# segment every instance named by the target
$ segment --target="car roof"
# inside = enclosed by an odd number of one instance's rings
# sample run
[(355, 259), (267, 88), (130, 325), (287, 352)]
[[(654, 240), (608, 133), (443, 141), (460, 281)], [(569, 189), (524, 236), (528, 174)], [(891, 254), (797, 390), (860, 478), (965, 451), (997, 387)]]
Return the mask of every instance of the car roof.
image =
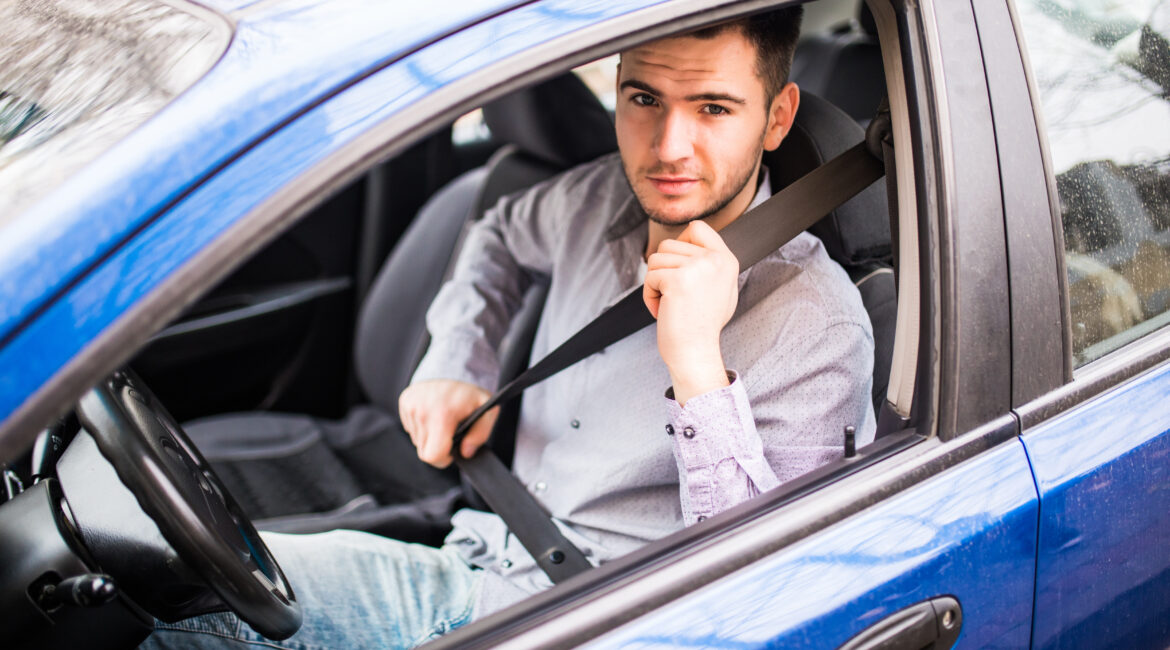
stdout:
[(210, 71), (151, 118), (32, 206), (0, 222), (0, 323), (0, 348), (42, 308), (116, 248), (210, 175), (297, 115), (384, 65), (459, 30), (526, 2), (522, 0), (467, 0), (457, 3), (370, 3), (359, 0), (217, 0), (210, 5), (233, 33), (227, 51)]

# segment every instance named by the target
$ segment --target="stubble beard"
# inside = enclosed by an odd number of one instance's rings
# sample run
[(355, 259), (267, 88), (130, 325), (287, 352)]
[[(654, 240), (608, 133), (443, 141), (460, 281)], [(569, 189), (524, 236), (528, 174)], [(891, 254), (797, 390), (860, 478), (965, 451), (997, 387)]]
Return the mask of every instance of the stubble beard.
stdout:
[[(693, 214), (680, 216), (668, 216), (660, 211), (650, 209), (634, 183), (634, 179), (624, 161), (622, 162), (627, 182), (643, 210), (650, 220), (661, 225), (671, 227), (684, 226), (694, 221), (706, 219), (720, 212), (730, 204), (756, 176), (757, 165), (763, 150), (762, 140), (752, 155), (745, 160), (745, 164), (735, 170), (730, 182), (725, 185), (726, 190), (715, 197), (702, 209)], [(667, 171), (658, 168), (639, 171), (637, 178), (643, 179), (649, 174)]]

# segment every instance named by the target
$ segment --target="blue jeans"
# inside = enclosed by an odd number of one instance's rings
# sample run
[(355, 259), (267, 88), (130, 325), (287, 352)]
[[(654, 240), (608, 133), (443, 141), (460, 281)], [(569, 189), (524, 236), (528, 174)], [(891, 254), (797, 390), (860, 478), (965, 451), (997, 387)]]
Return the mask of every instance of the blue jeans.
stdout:
[(482, 570), (470, 566), (451, 548), (438, 549), (354, 531), (337, 531), (311, 535), (263, 534), (263, 538), (284, 571), (302, 608), (304, 619), (301, 629), (289, 639), (277, 642), (262, 637), (231, 613), (211, 614), (171, 624), (158, 622), (154, 633), (140, 648), (285, 648), (303, 650), (331, 650), (339, 648), (411, 648), (469, 622), (483, 579)]

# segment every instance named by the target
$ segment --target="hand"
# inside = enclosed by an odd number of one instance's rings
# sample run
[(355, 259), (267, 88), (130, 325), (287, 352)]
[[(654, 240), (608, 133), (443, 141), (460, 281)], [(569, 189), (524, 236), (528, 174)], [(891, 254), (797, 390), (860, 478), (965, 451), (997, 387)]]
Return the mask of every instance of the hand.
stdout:
[(691, 397), (728, 384), (719, 345), (720, 333), (733, 314), (737, 305), (739, 264), (720, 236), (704, 221), (692, 221), (677, 239), (665, 239), (648, 259), (648, 268), (644, 288), (644, 301), (656, 320), (659, 352), (670, 371), (676, 399), (682, 404)]
[[(421, 460), (439, 468), (445, 468), (453, 461), (452, 442), (457, 425), (488, 400), (491, 394), (478, 386), (464, 382), (451, 380), (427, 380), (408, 386), (399, 397), (399, 414), (404, 427), (410, 436)], [(460, 452), (463, 457), (470, 457), (488, 440), (499, 411), (498, 406), (484, 414), (472, 427), (462, 441)]]

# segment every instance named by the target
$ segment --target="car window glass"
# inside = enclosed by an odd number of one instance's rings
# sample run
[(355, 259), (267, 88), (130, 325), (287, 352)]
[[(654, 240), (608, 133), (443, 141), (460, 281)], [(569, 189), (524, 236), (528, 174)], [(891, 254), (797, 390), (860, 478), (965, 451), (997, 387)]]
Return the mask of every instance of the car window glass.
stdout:
[(225, 26), (200, 10), (198, 15), (177, 8), (178, 4), (149, 0), (106, 0), (97, 3), (74, 0), (54, 3), (22, 1), (0, 2), (0, 222), (24, 209), (156, 112), (206, 72), (226, 48), (230, 35)]
[(1017, 8), (1039, 96), (1059, 198), (1068, 280), (1075, 364), (1082, 365), (1170, 322), (1170, 101), (1170, 0), (1018, 0)]

